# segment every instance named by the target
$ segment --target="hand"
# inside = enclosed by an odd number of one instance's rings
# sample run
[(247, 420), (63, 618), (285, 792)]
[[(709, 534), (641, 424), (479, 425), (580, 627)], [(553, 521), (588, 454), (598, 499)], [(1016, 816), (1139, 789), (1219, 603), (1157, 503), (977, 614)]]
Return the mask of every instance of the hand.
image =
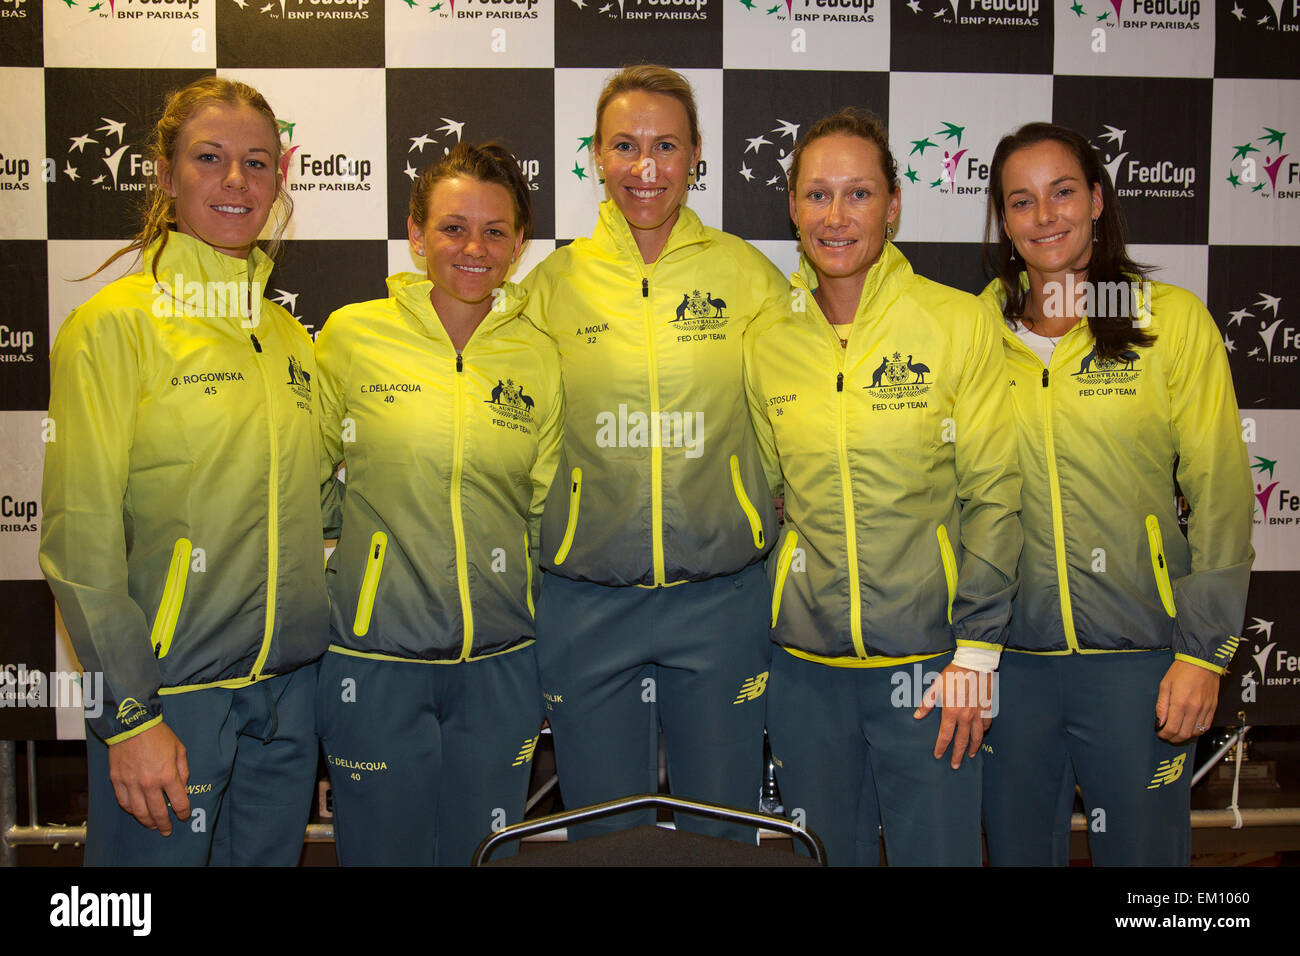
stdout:
[(161, 722), (142, 733), (109, 746), (109, 765), (110, 777), (116, 797), (121, 807), (136, 818), (140, 824), (165, 836), (170, 835), (172, 827), (167, 800), (179, 820), (187, 820), (190, 814), (187, 787), (189, 773), (185, 747), (166, 724)]
[(1158, 736), (1169, 743), (1180, 744), (1199, 736), (1210, 727), (1218, 702), (1220, 676), (1216, 672), (1176, 659), (1171, 665), (1160, 683), (1156, 709)]
[(942, 717), (933, 755), (939, 760), (952, 743), (951, 767), (955, 770), (959, 768), (964, 755), (973, 757), (978, 753), (985, 732), (991, 724), (991, 719), (982, 715), (990, 709), (993, 675), (949, 664), (925, 691), (921, 706), (914, 711), (914, 719), (922, 719), (937, 705), (942, 708)]

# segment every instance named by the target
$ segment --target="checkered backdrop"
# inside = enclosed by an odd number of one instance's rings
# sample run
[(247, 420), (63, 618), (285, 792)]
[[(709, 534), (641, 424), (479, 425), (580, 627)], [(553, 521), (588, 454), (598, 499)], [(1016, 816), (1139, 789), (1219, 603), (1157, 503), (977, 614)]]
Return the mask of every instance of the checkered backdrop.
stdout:
[[(688, 203), (709, 223), (750, 239), (786, 271), (797, 258), (786, 213), (784, 171), (795, 138), (814, 118), (848, 103), (870, 106), (887, 120), (904, 178), (900, 245), (921, 273), (974, 292), (984, 285), (978, 251), (989, 162), (998, 137), (1025, 121), (1049, 118), (1080, 130), (1100, 152), (1124, 198), (1138, 257), (1208, 301), (1229, 351), (1256, 483), (1255, 564), (1242, 649), (1224, 686), (1219, 722), (1292, 723), (1300, 712), (1300, 618), (1286, 599), (1300, 584), (1300, 0), (609, 0), (0, 0), (0, 291), (9, 305), (0, 322), (0, 669), (75, 670), (36, 560), (49, 346), (64, 316), (112, 276), (76, 283), (133, 232), (133, 216), (150, 172), (141, 145), (167, 91), (211, 70), (258, 86), (282, 118), (296, 212), (271, 293), (313, 332), (343, 303), (382, 295), (387, 272), (413, 268), (403, 226), (409, 185), (416, 171), (460, 139), (504, 138), (536, 192), (538, 229), (516, 279), (564, 240), (589, 233), (601, 193), (589, 152), (595, 98), (605, 76), (628, 61), (661, 61), (685, 72), (699, 96), (705, 150)], [(83, 733), (76, 709), (0, 708), (0, 737), (76, 737)]]

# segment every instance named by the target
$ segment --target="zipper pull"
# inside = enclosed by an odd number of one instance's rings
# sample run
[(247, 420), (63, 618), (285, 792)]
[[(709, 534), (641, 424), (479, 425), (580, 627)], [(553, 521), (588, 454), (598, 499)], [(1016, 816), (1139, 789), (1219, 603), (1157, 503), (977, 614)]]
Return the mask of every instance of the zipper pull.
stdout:
[(844, 375), (842, 371), (837, 374), (837, 381), (836, 388), (837, 392), (843, 392), (843, 385)]
[(380, 545), (376, 544), (374, 548), (374, 559), (378, 560), (380, 556)]
[(1044, 368), (1042, 376), (1042, 387), (1048, 387), (1049, 381), (1049, 373), (1047, 368)]
[(462, 353), (457, 352), (456, 359), (456, 368), (457, 372), (463, 372), (463, 360)]
[(648, 298), (649, 294), (648, 281), (648, 277), (643, 277), (641, 289), (643, 298)]
[(154, 649), (156, 658), (161, 658), (162, 645), (161, 641), (156, 643)]
[(257, 353), (262, 353), (262, 348), (258, 340), (254, 334), (250, 332), (250, 339), (252, 344), (254, 348)]

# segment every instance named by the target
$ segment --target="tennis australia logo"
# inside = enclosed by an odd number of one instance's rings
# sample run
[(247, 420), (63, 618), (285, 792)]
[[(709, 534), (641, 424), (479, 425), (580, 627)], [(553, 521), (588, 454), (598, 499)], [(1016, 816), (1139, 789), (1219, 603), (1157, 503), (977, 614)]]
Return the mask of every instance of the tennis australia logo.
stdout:
[[(1300, 356), (1300, 336), (1294, 326), (1288, 324), (1278, 315), (1282, 297), (1259, 292), (1261, 298), (1253, 304), (1231, 312), (1227, 321), (1224, 336), (1225, 347), (1231, 355), (1247, 344), (1253, 345), (1244, 357), (1266, 364), (1295, 364)], [(1247, 328), (1253, 330), (1258, 337), (1257, 341), (1250, 340), (1246, 343), (1239, 343), (1230, 332), (1235, 325), (1244, 333)]]
[(1287, 132), (1262, 124), (1258, 135), (1246, 137), (1245, 143), (1233, 146), (1233, 154), (1228, 166), (1227, 182), (1232, 186), (1235, 195), (1256, 196), (1281, 199), (1300, 199), (1300, 163), (1289, 153), (1282, 152)]
[[(370, 0), (273, 0), (257, 6), (257, 0), (252, 0), (255, 10), (272, 20), (364, 20), (370, 18), (369, 6)], [(251, 0), (230, 0), (241, 9), (248, 9)]]
[(1171, 159), (1159, 154), (1153, 157), (1148, 153), (1138, 154), (1124, 148), (1127, 130), (1102, 123), (1103, 130), (1092, 143), (1110, 175), (1120, 197), (1157, 198), (1195, 198), (1196, 167), (1181, 158)]
[(958, 26), (1003, 26), (1018, 27), (1039, 25), (1040, 0), (949, 0), (942, 2), (911, 0), (906, 5), (914, 17), (928, 16), (936, 22)]
[(727, 303), (723, 298), (714, 296), (711, 291), (694, 290), (682, 294), (682, 300), (676, 308), (675, 317), (668, 323), (679, 333), (697, 333), (691, 336), (679, 335), (679, 341), (690, 340), (703, 340), (709, 338), (711, 332), (714, 339), (725, 339), (726, 335), (715, 331), (726, 327), (730, 317), (725, 313)]
[(140, 147), (126, 137), (126, 123), (104, 115), (100, 120), (102, 126), (88, 128), (86, 133), (71, 137), (61, 172), (66, 180), (81, 183), (107, 191), (141, 191), (145, 189), (148, 179), (156, 173), (156, 164), (146, 158)]
[(862, 22), (867, 23), (874, 22), (876, 0), (781, 0), (771, 5), (763, 0), (738, 0), (748, 10), (780, 21), (811, 22)]
[(912, 141), (904, 177), (913, 184), (927, 184), (929, 188), (945, 195), (968, 195), (982, 198), (986, 193), (990, 167), (962, 145), (962, 139), (967, 127), (948, 121), (940, 121), (940, 129)]
[(1165, 30), (1200, 29), (1201, 24), (1197, 20), (1201, 13), (1202, 7), (1200, 0), (1110, 0), (1103, 2), (1092, 0), (1085, 5), (1081, 0), (1074, 0), (1067, 9), (1078, 19), (1090, 19), (1103, 26), (1111, 28)]
[(904, 357), (900, 350), (882, 357), (873, 370), (871, 384), (862, 387), (874, 398), (873, 410), (895, 410), (905, 408), (926, 408), (928, 403), (920, 398), (928, 393), (932, 387), (929, 377), (932, 373), (930, 368), (910, 353)]
[(1095, 345), (1080, 361), (1079, 369), (1071, 374), (1081, 385), (1079, 396), (1136, 395), (1136, 388), (1116, 388), (1112, 387), (1126, 385), (1136, 380), (1141, 375), (1140, 356), (1135, 350), (1127, 349), (1115, 358), (1109, 359), (1098, 356)]
[(793, 148), (798, 139), (799, 124), (776, 118), (774, 128), (747, 139), (742, 155), (742, 163), (738, 173), (749, 183), (773, 188), (780, 192), (786, 191), (790, 166), (793, 159)]

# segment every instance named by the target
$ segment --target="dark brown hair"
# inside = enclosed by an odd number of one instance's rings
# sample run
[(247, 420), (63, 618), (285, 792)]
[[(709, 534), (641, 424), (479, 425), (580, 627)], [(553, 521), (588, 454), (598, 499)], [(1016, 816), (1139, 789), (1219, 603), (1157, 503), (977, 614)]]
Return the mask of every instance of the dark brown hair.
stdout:
[(692, 146), (698, 146), (700, 142), (697, 108), (692, 88), (688, 80), (679, 73), (667, 67), (651, 64), (626, 66), (618, 73), (608, 79), (598, 99), (596, 111), (596, 124), (593, 142), (598, 147), (601, 142), (601, 123), (606, 108), (614, 97), (631, 92), (644, 92), (670, 96), (682, 104), (687, 116)]
[(1114, 283), (1123, 295), (1113, 315), (1088, 315), (1088, 325), (1096, 341), (1096, 353), (1101, 358), (1114, 359), (1131, 346), (1151, 346), (1156, 337), (1132, 324), (1138, 310), (1132, 299), (1132, 284), (1146, 277), (1150, 268), (1131, 259), (1127, 251), (1127, 229), (1119, 199), (1110, 177), (1094, 149), (1082, 135), (1066, 127), (1044, 122), (1033, 122), (1000, 139), (991, 162), (984, 239), (984, 258), (987, 272), (1001, 280), (1005, 299), (1003, 314), (1009, 321), (1023, 316), (1027, 293), (1020, 285), (1020, 266), (1013, 256), (1014, 247), (1004, 227), (1003, 173), (1006, 161), (1015, 152), (1050, 140), (1059, 143), (1071, 152), (1079, 164), (1089, 190), (1100, 184), (1103, 208), (1095, 226), (1095, 237), (1086, 277), (1096, 287), (1103, 283)]
[[(278, 169), (282, 151), (279, 130), (274, 112), (264, 97), (255, 88), (243, 83), (214, 75), (203, 77), (167, 95), (163, 111), (145, 144), (148, 158), (153, 161), (155, 170), (161, 170), (164, 165), (174, 170), (180, 134), (186, 123), (202, 108), (216, 104), (251, 107), (267, 119), (275, 146), (274, 162)], [(176, 228), (175, 201), (161, 186), (156, 172), (149, 182), (144, 201), (142, 226), (130, 243), (116, 252), (90, 275), (97, 275), (124, 255), (145, 250), (157, 241), (159, 255), (165, 247), (170, 231)], [(266, 251), (273, 256), (278, 252), (284, 231), (292, 213), (293, 203), (281, 175), (278, 184), (275, 209), (281, 210), (272, 238), (266, 243)], [(153, 270), (156, 279), (157, 256), (154, 257)]]
[(531, 238), (533, 223), (531, 191), (516, 160), (504, 146), (496, 142), (477, 145), (462, 141), (438, 162), (424, 168), (412, 186), (409, 211), (410, 217), (418, 227), (423, 227), (427, 217), (429, 198), (433, 188), (439, 182), (462, 176), (481, 182), (502, 186), (511, 197), (515, 214), (515, 228), (525, 242)]
[(791, 193), (796, 189), (799, 170), (803, 153), (809, 144), (819, 139), (833, 135), (847, 135), (859, 137), (876, 145), (880, 152), (881, 164), (886, 177), (889, 192), (893, 194), (899, 190), (897, 163), (889, 147), (887, 130), (877, 116), (869, 110), (853, 107), (845, 107), (837, 112), (817, 120), (802, 136), (793, 151), (788, 180)]

